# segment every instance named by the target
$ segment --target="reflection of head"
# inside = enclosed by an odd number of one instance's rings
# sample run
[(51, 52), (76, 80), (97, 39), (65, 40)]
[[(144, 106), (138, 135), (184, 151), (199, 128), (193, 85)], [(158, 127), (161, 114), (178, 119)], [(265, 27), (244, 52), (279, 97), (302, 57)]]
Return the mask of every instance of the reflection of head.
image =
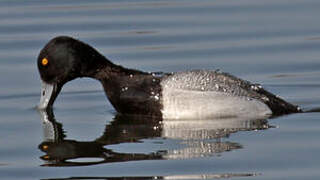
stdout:
[[(129, 161), (162, 159), (162, 154), (156, 153), (145, 154), (133, 153), (117, 153), (103, 147), (106, 145), (115, 144), (125, 142), (136, 142), (143, 138), (149, 137), (145, 130), (143, 132), (144, 126), (136, 128), (134, 125), (128, 124), (123, 120), (115, 121), (109, 125), (106, 126), (106, 130), (102, 136), (96, 140), (87, 142), (64, 139), (66, 138), (61, 124), (55, 121), (52, 111), (40, 111), (41, 118), (43, 123), (44, 137), (45, 141), (38, 146), (40, 150), (46, 153), (46, 155), (39, 157), (47, 162), (47, 163), (42, 166), (78, 166), (91, 165), (105, 163)], [(82, 158), (87, 158), (83, 161), (72, 161), (81, 159)], [(140, 132), (143, 134), (134, 133), (135, 131)], [(139, 128), (143, 130), (139, 131)]]

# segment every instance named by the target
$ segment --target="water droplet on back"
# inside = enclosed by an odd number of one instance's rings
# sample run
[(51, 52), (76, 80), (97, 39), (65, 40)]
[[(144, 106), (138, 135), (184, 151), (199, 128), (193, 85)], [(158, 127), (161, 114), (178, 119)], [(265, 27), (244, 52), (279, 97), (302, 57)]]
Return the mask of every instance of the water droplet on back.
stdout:
[(123, 92), (128, 90), (128, 87), (124, 87), (120, 90), (122, 91), (123, 91)]

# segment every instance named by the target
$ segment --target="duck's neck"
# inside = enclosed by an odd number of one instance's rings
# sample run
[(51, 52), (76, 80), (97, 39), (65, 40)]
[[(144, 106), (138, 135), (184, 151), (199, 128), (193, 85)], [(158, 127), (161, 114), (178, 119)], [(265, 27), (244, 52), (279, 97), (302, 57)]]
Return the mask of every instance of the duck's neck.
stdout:
[(147, 74), (143, 72), (136, 70), (128, 69), (113, 63), (101, 54), (96, 50), (88, 45), (84, 44), (86, 53), (82, 54), (81, 55), (82, 60), (79, 69), (80, 67), (80, 72), (79, 76), (82, 77), (89, 77), (94, 78), (100, 80), (107, 80), (115, 76), (127, 75), (134, 74)]
[(101, 59), (96, 62), (100, 62), (99, 63), (96, 67), (94, 73), (93, 71), (91, 77), (101, 81), (107, 81), (111, 80), (115, 77), (126, 76), (141, 74), (149, 74), (147, 73), (142, 71), (131, 69), (126, 68), (119, 65), (117, 65), (113, 63), (106, 58), (105, 57), (101, 57)]
[(149, 74), (141, 71), (125, 68), (121, 66), (117, 65), (114, 64), (107, 59), (103, 57), (102, 57), (101, 61), (96, 61), (100, 63), (98, 67), (97, 65), (94, 73), (90, 76), (100, 81), (109, 100), (118, 112), (122, 112), (120, 107), (118, 107), (119, 103), (119, 98), (121, 90), (122, 87), (124, 83), (131, 83), (128, 81), (132, 81), (132, 77), (136, 76), (137, 75), (144, 75)]

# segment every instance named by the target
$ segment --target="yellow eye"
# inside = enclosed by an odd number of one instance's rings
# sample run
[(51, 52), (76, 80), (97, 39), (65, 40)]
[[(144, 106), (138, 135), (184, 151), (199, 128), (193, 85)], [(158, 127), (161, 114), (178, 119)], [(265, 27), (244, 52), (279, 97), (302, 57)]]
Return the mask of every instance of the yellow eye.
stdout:
[(43, 145), (42, 149), (43, 148), (45, 150), (46, 150), (50, 147), (47, 145)]
[(44, 66), (48, 65), (48, 61), (49, 62), (47, 58), (43, 58), (41, 62), (43, 66)]

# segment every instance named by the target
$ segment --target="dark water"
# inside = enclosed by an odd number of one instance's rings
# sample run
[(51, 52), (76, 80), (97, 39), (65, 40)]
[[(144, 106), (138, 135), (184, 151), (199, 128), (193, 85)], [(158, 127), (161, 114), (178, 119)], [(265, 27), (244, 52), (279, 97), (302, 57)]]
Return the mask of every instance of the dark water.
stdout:
[(159, 123), (156, 120), (118, 116), (106, 98), (99, 83), (90, 79), (82, 79), (68, 83), (56, 101), (53, 113), (39, 113), (35, 109), (40, 97), (40, 81), (35, 62), (39, 51), (49, 39), (58, 35), (69, 35), (87, 42), (118, 64), (147, 71), (163, 71), (167, 72), (197, 69), (220, 69), (251, 81), (263, 84), (266, 89), (305, 109), (320, 108), (320, 22), (320, 1), (315, 0), (295, 1), (273, 0), (175, 1), (44, 1), (0, 1), (0, 8), (0, 138), (0, 179), (115, 179), (125, 177), (129, 179), (212, 179), (219, 178), (250, 179), (319, 179), (320, 125), (319, 113), (294, 114), (266, 120), (234, 120), (236, 119), (205, 121), (172, 121)]

